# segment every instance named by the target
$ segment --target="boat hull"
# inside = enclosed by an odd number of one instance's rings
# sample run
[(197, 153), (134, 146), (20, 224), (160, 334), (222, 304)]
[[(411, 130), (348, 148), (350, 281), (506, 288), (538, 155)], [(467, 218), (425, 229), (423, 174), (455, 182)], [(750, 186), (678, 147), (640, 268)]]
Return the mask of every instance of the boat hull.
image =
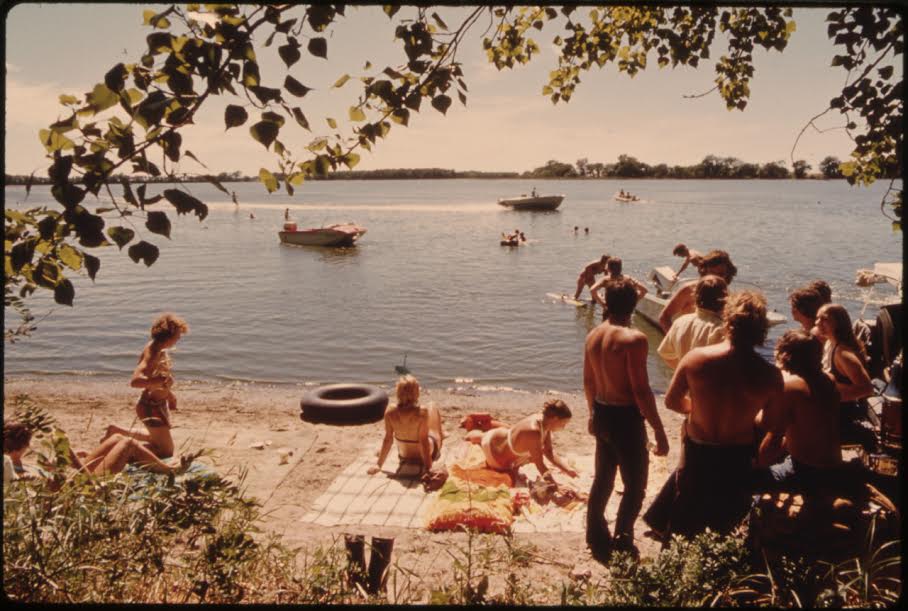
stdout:
[(560, 206), (564, 198), (564, 195), (555, 195), (551, 196), (507, 198), (499, 199), (498, 204), (502, 206), (516, 210), (555, 210)]
[[(661, 331), (659, 323), (659, 317), (668, 300), (649, 293), (647, 293), (637, 302), (635, 310), (639, 315), (645, 319), (655, 327)], [(775, 311), (767, 311), (767, 319), (770, 327), (787, 322), (787, 317)]]
[(367, 231), (363, 228), (351, 225), (338, 225), (328, 227), (291, 231), (279, 231), (279, 238), (282, 243), (303, 246), (352, 246)]

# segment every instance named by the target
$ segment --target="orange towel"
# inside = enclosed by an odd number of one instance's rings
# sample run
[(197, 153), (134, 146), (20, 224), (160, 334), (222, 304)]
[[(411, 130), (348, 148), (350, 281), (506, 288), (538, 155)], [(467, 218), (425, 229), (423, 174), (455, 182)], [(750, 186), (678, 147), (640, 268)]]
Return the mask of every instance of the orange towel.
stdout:
[(509, 473), (503, 473), (486, 467), (464, 468), (457, 464), (453, 464), (451, 468), (450, 473), (466, 481), (481, 485), (494, 487), (500, 485), (504, 485), (511, 489), (514, 485), (512, 478)]

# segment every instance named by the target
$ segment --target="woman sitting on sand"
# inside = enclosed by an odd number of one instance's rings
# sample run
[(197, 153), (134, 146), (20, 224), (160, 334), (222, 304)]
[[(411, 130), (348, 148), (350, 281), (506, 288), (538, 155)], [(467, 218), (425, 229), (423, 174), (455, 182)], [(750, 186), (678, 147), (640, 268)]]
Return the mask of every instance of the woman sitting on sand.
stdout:
[(396, 386), (397, 405), (387, 410), (384, 416), (385, 429), (386, 433), (378, 456), (377, 465), (368, 470), (369, 474), (375, 474), (380, 470), (390, 450), (393, 440), (397, 441), (398, 454), (401, 462), (417, 462), (421, 465), (423, 474), (431, 470), (434, 461), (439, 459), (444, 435), (442, 429), (440, 413), (435, 406), (421, 407), (418, 402), (420, 387), (416, 378), (411, 375), (407, 375), (400, 378)]
[(494, 428), (484, 432), (478, 430), (470, 431), (464, 439), (481, 446), (485, 455), (487, 465), (495, 470), (515, 473), (521, 465), (533, 462), (542, 476), (550, 480), (551, 473), (545, 464), (543, 456), (548, 458), (552, 463), (570, 477), (577, 477), (577, 472), (566, 465), (562, 459), (555, 454), (552, 444), (552, 433), (566, 427), (572, 415), (568, 406), (561, 399), (546, 401), (541, 412), (526, 417), (510, 428), (502, 427)]
[(170, 410), (177, 410), (177, 400), (171, 389), (174, 381), (171, 373), (172, 363), (166, 350), (173, 347), (189, 329), (187, 322), (171, 313), (165, 313), (157, 318), (150, 329), (151, 339), (144, 348), (130, 383), (133, 388), (143, 388), (142, 393), (135, 407), (136, 416), (145, 425), (147, 433), (134, 430), (127, 430), (111, 424), (102, 440), (102, 444), (113, 435), (119, 435), (143, 442), (146, 448), (159, 458), (167, 458), (173, 455), (174, 443), (171, 434), (171, 421)]
[(841, 396), (840, 413), (841, 439), (842, 443), (859, 443), (871, 450), (875, 444), (875, 438), (872, 432), (858, 423), (867, 419), (867, 409), (860, 401), (871, 395), (874, 390), (869, 376), (864, 365), (866, 352), (860, 341), (855, 337), (849, 314), (845, 308), (838, 304), (825, 304), (817, 311), (815, 333), (824, 343), (823, 368), (834, 377), (836, 387)]

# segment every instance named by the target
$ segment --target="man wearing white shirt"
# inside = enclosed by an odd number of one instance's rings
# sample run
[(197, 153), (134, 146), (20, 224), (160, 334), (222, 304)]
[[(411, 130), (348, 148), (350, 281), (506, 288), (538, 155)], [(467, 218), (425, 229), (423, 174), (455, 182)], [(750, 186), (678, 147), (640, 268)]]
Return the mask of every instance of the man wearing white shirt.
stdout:
[(682, 315), (673, 322), (657, 350), (668, 366), (674, 369), (683, 356), (693, 348), (715, 344), (724, 340), (722, 317), (721, 313), (727, 296), (727, 282), (717, 275), (706, 275), (698, 281), (695, 290), (695, 298), (696, 308), (694, 312)]

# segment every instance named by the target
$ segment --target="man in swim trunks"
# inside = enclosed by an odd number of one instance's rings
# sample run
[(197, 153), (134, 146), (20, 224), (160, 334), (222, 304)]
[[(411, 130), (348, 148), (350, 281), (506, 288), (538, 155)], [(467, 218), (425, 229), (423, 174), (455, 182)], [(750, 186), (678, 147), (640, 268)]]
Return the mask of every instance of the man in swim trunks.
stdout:
[(608, 254), (603, 254), (599, 260), (592, 261), (586, 265), (579, 275), (577, 280), (577, 284), (574, 299), (578, 300), (583, 290), (584, 286), (592, 288), (596, 282), (596, 275), (606, 273), (606, 265), (610, 257)]
[[(822, 343), (804, 330), (789, 330), (778, 340), (775, 350), (776, 363), (783, 370), (784, 386), (782, 400), (764, 412), (761, 424), (767, 432), (760, 446), (759, 457), (761, 466), (772, 465), (760, 474), (770, 488), (802, 492), (834, 486), (840, 476), (839, 469), (842, 463), (838, 409), (840, 395), (831, 376), (822, 370)], [(783, 439), (789, 455), (775, 465), (771, 463), (783, 455)]]
[[(606, 275), (590, 288), (590, 292), (593, 299), (605, 308), (605, 302), (600, 293), (600, 289), (604, 286), (606, 282), (621, 279), (627, 279), (634, 287), (637, 301), (643, 297), (648, 291), (644, 285), (629, 275), (623, 275), (623, 261), (618, 257), (610, 257), (606, 264)], [(603, 321), (606, 317), (606, 312), (604, 308), (603, 313)]]
[(754, 348), (764, 342), (768, 328), (765, 299), (759, 292), (744, 291), (728, 296), (723, 315), (726, 339), (718, 344), (694, 349), (681, 359), (665, 396), (665, 407), (687, 416), (682, 457), (673, 475), (677, 489), (671, 504), (667, 533), (694, 536), (708, 527), (715, 531), (726, 532), (735, 527), (749, 509), (753, 460), (756, 456), (755, 421), (761, 410), (771, 411), (782, 398), (783, 382), (781, 372), (758, 355)]
[[(694, 311), (695, 307), (695, 293), (696, 280), (691, 280), (681, 285), (672, 296), (660, 314), (659, 323), (664, 332), (668, 331), (673, 321), (677, 316)], [(731, 261), (729, 254), (722, 250), (712, 250), (701, 259), (698, 269), (700, 277), (711, 274), (721, 276), (729, 286), (737, 273), (737, 269)]]
[[(588, 430), (596, 439), (594, 480), (589, 494), (586, 541), (596, 559), (605, 562), (614, 548), (634, 552), (633, 529), (644, 498), (648, 475), (647, 437), (644, 420), (653, 428), (656, 442), (654, 452), (658, 457), (668, 454), (668, 442), (647, 377), (648, 340), (642, 332), (631, 327), (631, 319), (637, 299), (637, 292), (632, 281), (626, 277), (605, 283), (607, 320), (590, 332), (586, 339), (584, 357), (584, 389), (590, 413)], [(619, 505), (614, 537), (610, 535), (603, 512), (614, 487), (615, 473), (620, 469), (624, 492)]]

